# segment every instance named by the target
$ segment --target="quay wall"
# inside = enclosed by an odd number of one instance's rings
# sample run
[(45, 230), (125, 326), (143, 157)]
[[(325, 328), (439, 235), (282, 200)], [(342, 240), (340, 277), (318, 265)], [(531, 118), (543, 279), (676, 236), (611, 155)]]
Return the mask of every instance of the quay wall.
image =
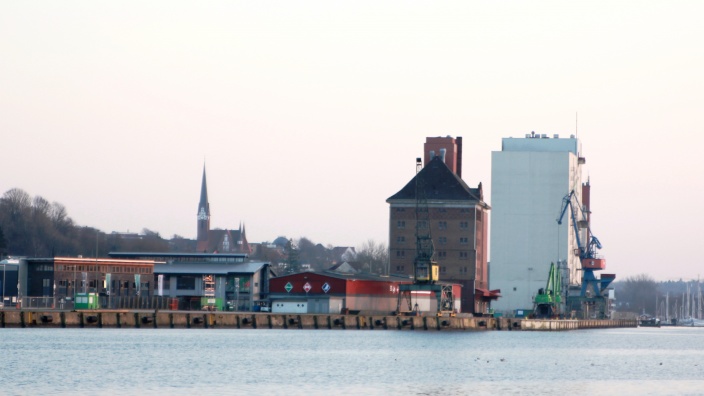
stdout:
[(90, 310), (80, 311), (34, 310), (30, 311), (9, 310), (0, 312), (0, 328), (46, 327), (60, 328), (167, 328), (284, 329), (375, 330), (420, 331), (438, 331), (443, 330), (460, 331), (511, 330), (526, 331), (557, 331), (630, 327), (637, 327), (637, 320), (631, 319), (609, 320), (549, 320), (459, 316), (455, 317), (421, 316), (350, 315), (334, 314), (289, 314), (229, 312), (173, 311), (162, 311)]

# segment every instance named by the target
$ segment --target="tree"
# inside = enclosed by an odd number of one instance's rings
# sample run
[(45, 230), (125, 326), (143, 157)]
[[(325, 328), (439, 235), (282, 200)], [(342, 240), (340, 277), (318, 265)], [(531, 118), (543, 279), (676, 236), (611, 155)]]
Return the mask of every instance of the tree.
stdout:
[(285, 252), (287, 255), (288, 273), (296, 273), (300, 272), (299, 250), (292, 240), (290, 239), (286, 245)]
[(656, 313), (656, 300), (658, 293), (658, 284), (653, 278), (646, 274), (639, 274), (625, 279), (625, 281), (619, 283), (616, 297), (621, 307), (627, 307), (620, 309), (640, 314), (646, 313), (653, 315)]
[(0, 226), (0, 259), (2, 259), (4, 257), (6, 249), (6, 242), (2, 226)]
[(357, 253), (356, 260), (361, 264), (364, 271), (376, 274), (387, 274), (387, 270), (389, 261), (389, 256), (387, 246), (383, 243), (377, 242), (372, 239), (369, 239), (356, 249)]

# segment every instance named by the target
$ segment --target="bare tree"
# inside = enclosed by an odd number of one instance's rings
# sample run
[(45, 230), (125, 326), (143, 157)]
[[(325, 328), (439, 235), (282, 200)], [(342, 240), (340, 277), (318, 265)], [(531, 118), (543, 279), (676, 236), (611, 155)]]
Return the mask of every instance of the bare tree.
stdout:
[(646, 313), (654, 316), (656, 308), (656, 297), (658, 294), (658, 284), (653, 278), (646, 274), (640, 274), (627, 278), (621, 283), (616, 295), (617, 300), (622, 310), (633, 312), (640, 314)]
[(373, 239), (369, 239), (356, 249), (357, 254), (356, 261), (361, 264), (363, 271), (378, 274), (386, 274), (387, 272), (389, 257), (387, 246), (383, 243), (377, 242)]

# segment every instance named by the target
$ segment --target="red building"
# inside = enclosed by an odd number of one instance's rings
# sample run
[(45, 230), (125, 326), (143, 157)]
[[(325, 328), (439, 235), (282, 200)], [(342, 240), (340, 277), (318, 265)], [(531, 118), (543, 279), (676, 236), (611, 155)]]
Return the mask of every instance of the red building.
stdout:
[[(269, 295), (273, 312), (290, 313), (339, 313), (343, 312), (373, 314), (390, 314), (398, 309), (399, 285), (412, 283), (412, 280), (404, 276), (377, 276), (370, 274), (350, 274), (327, 271), (322, 273), (312, 272), (307, 272), (278, 277), (270, 280)], [(413, 304), (418, 303), (421, 312), (437, 312), (437, 297), (427, 292), (419, 292), (412, 296)], [(457, 284), (453, 286), (453, 294), (461, 295), (461, 286)]]

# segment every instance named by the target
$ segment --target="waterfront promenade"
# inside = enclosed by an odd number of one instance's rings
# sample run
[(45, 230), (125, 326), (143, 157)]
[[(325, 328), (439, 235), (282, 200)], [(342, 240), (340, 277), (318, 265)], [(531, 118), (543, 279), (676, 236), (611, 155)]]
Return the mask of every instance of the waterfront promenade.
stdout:
[(59, 328), (178, 328), (285, 329), (392, 330), (426, 330), (482, 331), (487, 330), (557, 331), (602, 328), (618, 328), (637, 327), (637, 320), (548, 320), (457, 316), (453, 317), (421, 316), (348, 315), (334, 314), (289, 314), (234, 312), (175, 311), (155, 310), (98, 310), (64, 311), (9, 310), (0, 312), (0, 328), (23, 328), (36, 327)]

